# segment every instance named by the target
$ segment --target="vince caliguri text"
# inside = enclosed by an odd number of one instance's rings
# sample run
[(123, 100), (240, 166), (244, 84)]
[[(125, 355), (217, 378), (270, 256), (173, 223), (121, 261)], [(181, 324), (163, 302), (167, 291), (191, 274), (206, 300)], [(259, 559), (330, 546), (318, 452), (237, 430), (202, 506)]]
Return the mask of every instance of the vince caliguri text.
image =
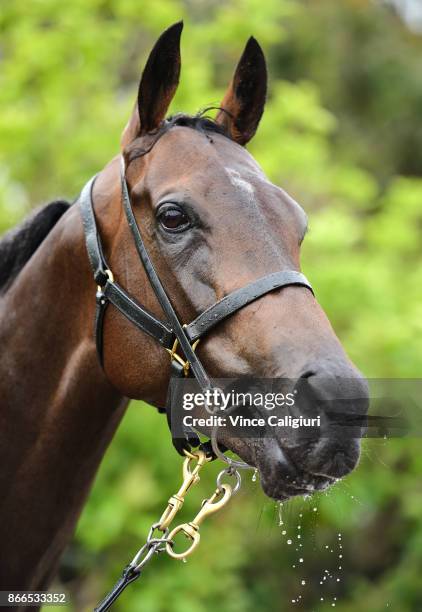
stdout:
[(281, 417), (274, 414), (256, 417), (247, 417), (240, 415), (229, 415), (225, 416), (217, 415), (211, 415), (207, 417), (197, 417), (190, 414), (183, 416), (183, 425), (187, 427), (199, 428), (202, 427), (227, 427), (227, 426), (244, 428), (257, 427), (279, 427), (295, 429), (310, 427), (320, 427), (320, 416), (312, 418), (307, 418), (302, 416), (294, 417), (288, 415)]

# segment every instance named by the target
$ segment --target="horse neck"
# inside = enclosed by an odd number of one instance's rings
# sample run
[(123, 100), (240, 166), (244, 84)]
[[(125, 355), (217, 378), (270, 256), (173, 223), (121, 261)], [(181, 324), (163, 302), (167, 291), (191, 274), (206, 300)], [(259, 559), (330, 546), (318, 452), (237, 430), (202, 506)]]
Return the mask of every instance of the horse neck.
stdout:
[(79, 210), (74, 205), (56, 225), (20, 273), (0, 302), (0, 344), (2, 348), (0, 367), (0, 431), (4, 432), (0, 447), (0, 489), (2, 493), (0, 532), (2, 556), (8, 562), (0, 565), (0, 588), (40, 588), (47, 583), (59, 556), (71, 535), (89, 489), (104, 452), (123, 414), (126, 402), (108, 382), (97, 361), (92, 335), (95, 301), (95, 288), (88, 262)]

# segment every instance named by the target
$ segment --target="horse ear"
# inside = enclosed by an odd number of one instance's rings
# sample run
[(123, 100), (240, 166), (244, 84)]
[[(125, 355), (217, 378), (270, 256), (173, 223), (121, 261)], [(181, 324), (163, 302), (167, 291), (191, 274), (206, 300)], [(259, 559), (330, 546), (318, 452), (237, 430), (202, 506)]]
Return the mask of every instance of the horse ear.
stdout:
[(180, 38), (184, 23), (180, 21), (163, 32), (157, 41), (150, 54), (142, 74), (138, 92), (138, 99), (131, 117), (122, 135), (121, 143), (122, 149), (136, 138), (159, 127), (166, 114), (168, 108), (177, 88), (179, 80), (181, 62), (180, 53)]
[(217, 115), (216, 121), (225, 127), (234, 141), (241, 145), (245, 145), (255, 133), (264, 110), (267, 88), (267, 72), (265, 59), (262, 49), (254, 37), (250, 37), (235, 71), (232, 81), (221, 103), (221, 109)]

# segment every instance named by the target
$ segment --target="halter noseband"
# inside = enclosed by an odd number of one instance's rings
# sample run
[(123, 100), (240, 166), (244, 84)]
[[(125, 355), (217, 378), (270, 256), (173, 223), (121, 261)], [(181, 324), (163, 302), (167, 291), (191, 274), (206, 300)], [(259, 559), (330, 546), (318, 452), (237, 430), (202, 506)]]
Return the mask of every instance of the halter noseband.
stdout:
[[(191, 371), (202, 390), (212, 389), (211, 382), (200, 360), (195, 352), (195, 348), (200, 339), (222, 321), (253, 301), (274, 290), (293, 285), (306, 287), (313, 293), (312, 287), (304, 275), (297, 271), (289, 270), (272, 273), (234, 291), (212, 305), (199, 315), (189, 325), (182, 325), (163, 286), (145, 247), (132, 207), (126, 179), (124, 161), (122, 157), (121, 172), (121, 185), (123, 206), (134, 240), (137, 251), (151, 285), (167, 320), (162, 322), (144, 308), (117, 283), (105, 258), (100, 237), (97, 228), (93, 205), (92, 192), (96, 176), (91, 179), (82, 190), (79, 200), (88, 255), (97, 287), (96, 300), (95, 331), (97, 354), (103, 367), (103, 324), (105, 312), (108, 304), (112, 304), (130, 321), (141, 330), (156, 340), (170, 353), (172, 369), (171, 377), (184, 377)], [(177, 451), (182, 453), (184, 448), (189, 450), (192, 438), (183, 441), (172, 439)], [(171, 395), (166, 409), (169, 425), (171, 409)], [(177, 353), (179, 346), (184, 358)]]

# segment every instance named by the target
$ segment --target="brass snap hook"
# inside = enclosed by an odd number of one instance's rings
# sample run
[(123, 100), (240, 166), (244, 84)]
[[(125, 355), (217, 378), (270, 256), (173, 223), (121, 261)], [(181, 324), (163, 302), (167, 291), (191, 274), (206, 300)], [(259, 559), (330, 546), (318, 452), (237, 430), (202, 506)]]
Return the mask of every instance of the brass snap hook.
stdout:
[[(203, 451), (199, 450), (193, 453), (185, 451), (186, 457), (183, 464), (183, 480), (182, 484), (177, 492), (169, 498), (167, 507), (164, 511), (158, 523), (157, 529), (161, 531), (166, 531), (176, 515), (183, 505), (185, 496), (190, 488), (200, 481), (199, 472), (201, 469), (211, 458), (206, 455)], [(193, 461), (197, 461), (195, 467), (191, 470), (191, 465)]]
[[(213, 495), (208, 499), (203, 501), (201, 509), (191, 522), (179, 525), (172, 530), (168, 536), (169, 542), (166, 543), (166, 550), (169, 555), (176, 559), (183, 559), (190, 555), (196, 548), (200, 541), (199, 527), (206, 517), (216, 512), (226, 505), (232, 494), (232, 487), (228, 484), (222, 484), (221, 488), (217, 488)], [(187, 539), (191, 541), (190, 545), (184, 552), (178, 553), (174, 551), (170, 541), (174, 541), (175, 536), (180, 533), (183, 533)]]

